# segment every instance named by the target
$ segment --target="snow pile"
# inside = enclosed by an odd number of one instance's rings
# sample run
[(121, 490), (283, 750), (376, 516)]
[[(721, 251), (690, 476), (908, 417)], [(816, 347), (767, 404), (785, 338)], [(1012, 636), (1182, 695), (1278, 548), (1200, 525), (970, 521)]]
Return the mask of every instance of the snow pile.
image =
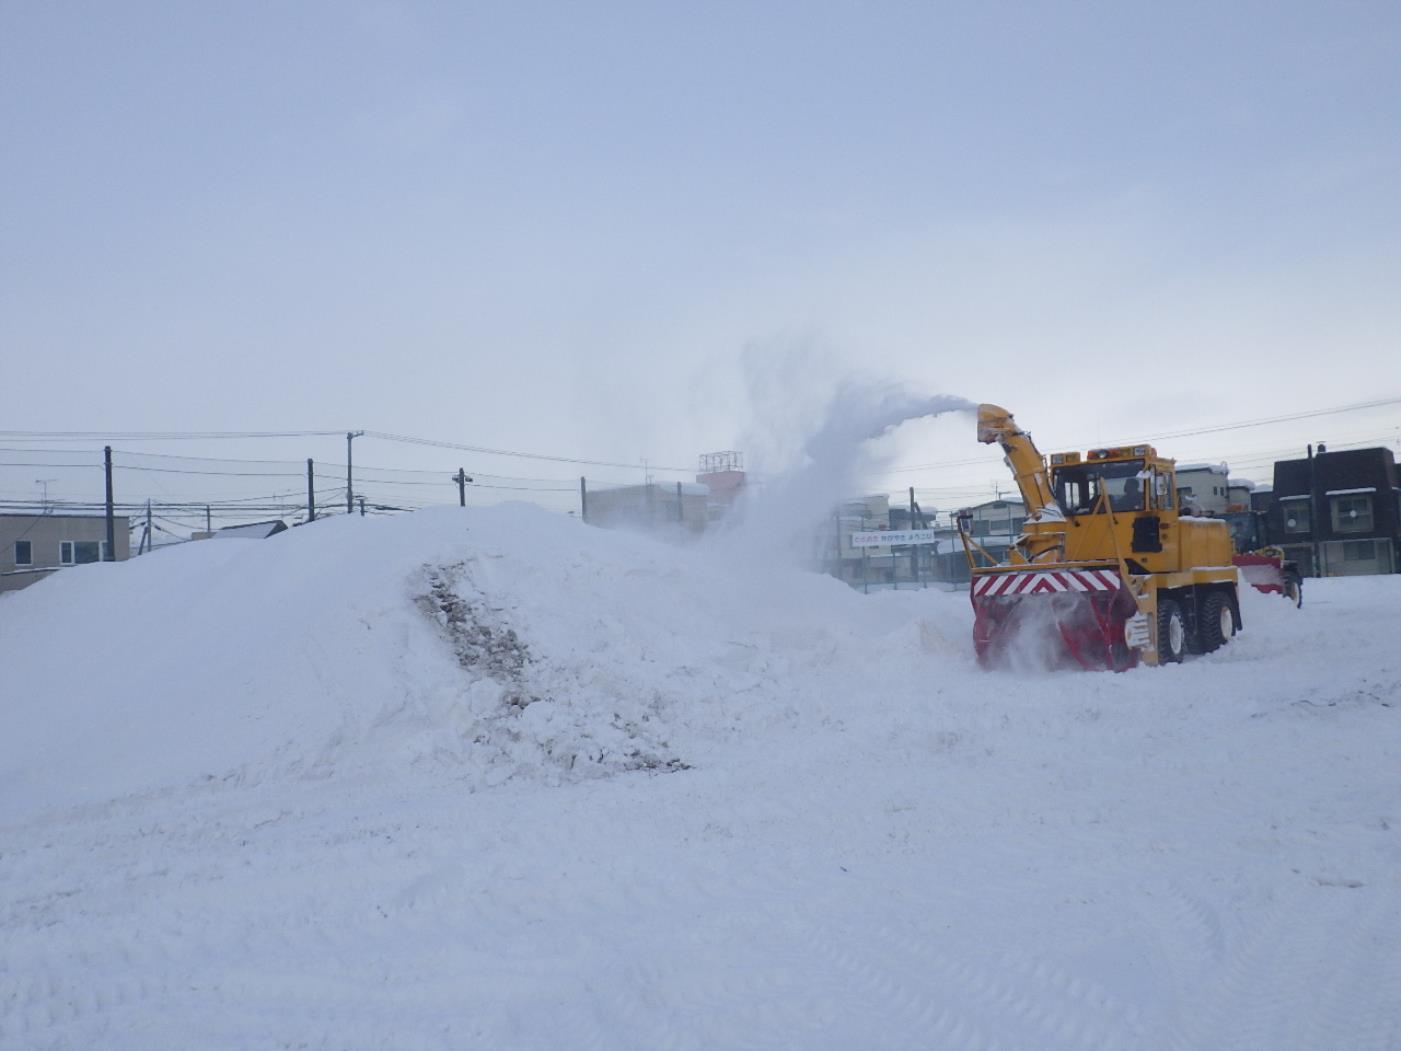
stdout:
[[(0, 743), (0, 816), (12, 821), (40, 810), (207, 781), (257, 783), (270, 776), (322, 777), (349, 771), (439, 768), (477, 788), (521, 776), (554, 783), (629, 770), (679, 770), (739, 731), (797, 718), (790, 698), (807, 688), (814, 699), (804, 715), (821, 719), (829, 689), (816, 689), (823, 669), (838, 664), (842, 646), (865, 649), (872, 641), (849, 626), (856, 597), (836, 581), (781, 569), (763, 578), (716, 561), (706, 551), (674, 549), (640, 537), (602, 532), (522, 504), (484, 510), (447, 509), (392, 519), (333, 519), (262, 541), (191, 544), (130, 562), (69, 570), (4, 602), (0, 663), (9, 669), (8, 732)], [(919, 638), (914, 619), (897, 636), (908, 645)]]
[(0, 1048), (735, 1048), (1335, 1048), (1388, 1051), (1401, 1045), (1401, 688), (1401, 577), (1307, 581), (1303, 609), (1249, 591), (1242, 596), (1245, 631), (1217, 653), (1168, 668), (1111, 673), (983, 674), (974, 665), (967, 594), (929, 591), (861, 595), (827, 578), (766, 565), (725, 545), (675, 548), (518, 507), (322, 522), (266, 540), (187, 545), (123, 564), (76, 567), (0, 602)]

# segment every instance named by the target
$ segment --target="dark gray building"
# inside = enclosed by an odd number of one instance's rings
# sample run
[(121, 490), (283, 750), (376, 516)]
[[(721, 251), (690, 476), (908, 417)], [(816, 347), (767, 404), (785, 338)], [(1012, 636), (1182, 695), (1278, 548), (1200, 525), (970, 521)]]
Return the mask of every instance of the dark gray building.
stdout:
[(1396, 463), (1392, 450), (1384, 447), (1328, 452), (1323, 445), (1313, 457), (1276, 462), (1269, 514), (1270, 533), (1308, 576), (1331, 576), (1394, 573), (1401, 569), (1401, 504), (1398, 500)]
[[(101, 515), (54, 514), (0, 514), (0, 592), (18, 590), (64, 567), (106, 560), (106, 518)], [(115, 520), (113, 560), (126, 560), (130, 554), (129, 523), (127, 516), (117, 516)]]

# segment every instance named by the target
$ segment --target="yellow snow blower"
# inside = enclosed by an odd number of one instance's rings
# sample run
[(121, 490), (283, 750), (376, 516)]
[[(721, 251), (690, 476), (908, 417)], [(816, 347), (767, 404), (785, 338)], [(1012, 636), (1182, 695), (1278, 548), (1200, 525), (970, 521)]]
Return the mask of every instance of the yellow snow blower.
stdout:
[(970, 566), (975, 650), (983, 667), (1006, 666), (1021, 646), (1051, 642), (1051, 652), (1063, 661), (1087, 668), (1127, 669), (1140, 660), (1150, 665), (1182, 661), (1187, 653), (1206, 653), (1225, 645), (1242, 626), (1232, 544), (1226, 522), (1178, 513), (1174, 460), (1159, 457), (1152, 446), (1136, 445), (1053, 454), (1048, 464), (1007, 410), (985, 403), (978, 409), (977, 436), (980, 443), (1000, 443), (1026, 505), (1027, 521), (1003, 558), (992, 555), (970, 535), (970, 514), (959, 514), (959, 530)]

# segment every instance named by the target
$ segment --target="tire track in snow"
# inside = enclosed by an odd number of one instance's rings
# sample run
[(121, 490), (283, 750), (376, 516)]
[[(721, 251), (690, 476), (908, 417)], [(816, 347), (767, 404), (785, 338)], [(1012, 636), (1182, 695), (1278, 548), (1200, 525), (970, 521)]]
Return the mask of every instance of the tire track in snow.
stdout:
[[(621, 898), (608, 904), (619, 935), (608, 948), (618, 963), (601, 1014), (606, 1028), (602, 1046), (650, 1051), (703, 1051), (712, 1047), (769, 1049), (844, 1046), (830, 1041), (830, 1033), (854, 1007), (849, 981), (826, 961), (812, 953), (807, 936), (808, 918), (794, 909), (795, 878), (792, 870), (771, 859), (759, 860), (748, 854), (702, 852), (697, 856), (709, 864), (679, 867), (669, 879), (624, 881)], [(864, 1022), (879, 1017), (879, 1009), (862, 1001), (858, 1017)], [(869, 1046), (869, 1032), (860, 1029), (845, 1046)]]
[(1193, 893), (1176, 880), (1146, 885), (1139, 900), (1133, 903), (1134, 913), (1146, 941), (1157, 949), (1157, 956), (1168, 972), (1157, 977), (1157, 983), (1168, 987), (1170, 995), (1157, 997), (1157, 1006), (1161, 1014), (1159, 1039), (1177, 1042), (1185, 1039), (1185, 1009), (1199, 1002), (1201, 974), (1219, 970), (1227, 954), (1224, 928), (1219, 913), (1210, 902)]
[(1390, 887), (1360, 889), (1333, 887), (1341, 915), (1335, 930), (1336, 940), (1328, 944), (1328, 974), (1317, 984), (1314, 1011), (1300, 1030), (1298, 1048), (1347, 1047), (1353, 1051), (1394, 1051), (1401, 1046), (1401, 1009), (1396, 1006), (1401, 984), (1401, 893)]
[[(1218, 981), (1207, 983), (1212, 992), (1203, 1011), (1189, 1018), (1184, 1035), (1173, 1045), (1186, 1051), (1206, 1047), (1230, 1048), (1237, 1051), (1282, 1051), (1289, 1048), (1314, 1051), (1321, 1046), (1353, 1047), (1333, 1033), (1323, 1045), (1302, 1039), (1303, 1030), (1320, 1025), (1314, 1014), (1315, 992), (1339, 949), (1337, 934), (1356, 912), (1356, 903), (1333, 889), (1294, 884), (1279, 887), (1264, 912), (1248, 917), (1249, 925), (1233, 946), (1228, 939), (1223, 973)], [(1343, 966), (1355, 969), (1357, 961), (1350, 958)]]
[(787, 902), (773, 889), (783, 883), (758, 878), (743, 913), (735, 912), (734, 887), (721, 880), (692, 878), (633, 888), (629, 898), (636, 908), (635, 933), (640, 935), (681, 922), (681, 926), (659, 942), (655, 938), (619, 968), (621, 980), (610, 998), (614, 1047), (619, 1031), (640, 1036), (627, 1046), (687, 1051), (716, 1047), (777, 1047), (811, 1029), (813, 1015), (805, 982), (813, 977), (811, 965), (785, 937), (781, 920)]
[[(872, 1047), (916, 1046), (921, 1037), (933, 1046), (999, 1051), (1003, 1046), (983, 1024), (979, 1014), (968, 1010), (969, 992), (977, 977), (974, 968), (936, 953), (926, 954), (919, 967), (904, 967), (899, 975), (891, 973), (892, 963), (873, 959), (859, 947), (864, 939), (824, 924), (813, 924), (805, 933), (807, 951), (825, 960), (841, 977), (840, 987), (848, 998), (854, 988), (870, 1007), (869, 1017), (881, 1020), (880, 1037), (872, 1033)], [(867, 935), (873, 941), (895, 947), (904, 935), (889, 925)]]
[[(843, 931), (830, 925), (815, 926), (809, 934), (809, 950), (822, 955), (864, 992), (875, 1007), (874, 1017), (901, 1022), (885, 1046), (914, 1046), (1071, 1049), (1141, 1044), (1147, 1029), (1136, 1006), (1124, 1003), (1096, 982), (1040, 957), (1018, 951), (1005, 954), (995, 963), (979, 962), (975, 956), (955, 955), (938, 947), (947, 936), (932, 930), (922, 930), (903, 919), (876, 928)], [(880, 956), (872, 955), (870, 945), (882, 946)]]

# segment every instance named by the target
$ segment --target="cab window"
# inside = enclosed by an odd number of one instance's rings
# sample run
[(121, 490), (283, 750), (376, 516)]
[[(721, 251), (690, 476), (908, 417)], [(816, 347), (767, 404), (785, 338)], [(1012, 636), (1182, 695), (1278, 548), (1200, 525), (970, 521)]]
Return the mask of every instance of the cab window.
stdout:
[(1107, 494), (1111, 508), (1116, 512), (1143, 510), (1144, 482), (1141, 476), (1144, 466), (1143, 460), (1080, 464), (1058, 468), (1055, 473), (1055, 492), (1064, 512), (1071, 515), (1090, 514), (1096, 509), (1102, 487)]
[(1172, 474), (1168, 472), (1160, 472), (1154, 471), (1154, 483), (1156, 496), (1155, 507), (1160, 510), (1172, 510), (1174, 506), (1174, 487)]

